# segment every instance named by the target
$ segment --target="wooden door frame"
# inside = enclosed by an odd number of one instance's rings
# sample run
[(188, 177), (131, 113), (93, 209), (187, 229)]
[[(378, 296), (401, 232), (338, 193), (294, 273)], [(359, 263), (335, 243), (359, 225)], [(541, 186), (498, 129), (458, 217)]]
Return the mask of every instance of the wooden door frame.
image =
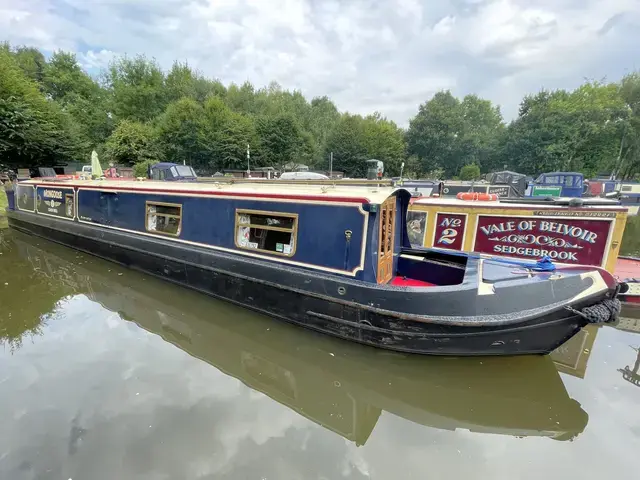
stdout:
[[(395, 248), (395, 232), (397, 208), (396, 196), (388, 198), (380, 204), (378, 237), (378, 248), (377, 255), (378, 259), (377, 272), (377, 283), (387, 283), (393, 278), (393, 260)], [(385, 224), (384, 234), (383, 238), (383, 223)]]

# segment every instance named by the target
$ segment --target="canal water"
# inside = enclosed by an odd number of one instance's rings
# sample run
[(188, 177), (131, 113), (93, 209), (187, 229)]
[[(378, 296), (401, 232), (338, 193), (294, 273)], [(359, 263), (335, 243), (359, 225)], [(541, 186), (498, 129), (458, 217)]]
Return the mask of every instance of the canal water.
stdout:
[(6, 230), (0, 232), (0, 479), (270, 479), (560, 479), (638, 479), (640, 444), (639, 322), (627, 314), (619, 326), (586, 330), (550, 357), (460, 359), (407, 356), (355, 345), (299, 329), (58, 245)]

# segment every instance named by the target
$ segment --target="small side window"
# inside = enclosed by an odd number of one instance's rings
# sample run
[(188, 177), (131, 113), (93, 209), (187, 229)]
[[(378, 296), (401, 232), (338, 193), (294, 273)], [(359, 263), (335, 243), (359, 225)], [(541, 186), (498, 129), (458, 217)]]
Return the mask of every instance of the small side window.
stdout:
[(275, 212), (270, 212), (247, 210), (236, 210), (235, 244), (238, 248), (261, 251), (291, 257), (295, 254), (298, 215)]
[(173, 204), (154, 202), (146, 202), (146, 230), (152, 233), (156, 233), (174, 236), (179, 236), (181, 231), (182, 204)]
[(74, 202), (74, 195), (72, 194), (66, 194), (65, 197), (65, 212), (67, 217), (73, 218), (75, 217)]

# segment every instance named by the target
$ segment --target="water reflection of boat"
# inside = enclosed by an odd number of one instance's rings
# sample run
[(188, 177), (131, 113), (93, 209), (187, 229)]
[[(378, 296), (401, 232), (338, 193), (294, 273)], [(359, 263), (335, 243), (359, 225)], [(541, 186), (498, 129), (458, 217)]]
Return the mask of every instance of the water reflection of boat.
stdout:
[(588, 325), (568, 341), (553, 351), (550, 355), (558, 371), (580, 378), (584, 378), (586, 372), (588, 361), (600, 327), (599, 325)]
[[(577, 402), (569, 397), (557, 371), (549, 357), (487, 358), (427, 358), (381, 351), (302, 332), (285, 324), (266, 323), (257, 315), (151, 278), (130, 272), (123, 276), (108, 270), (109, 265), (90, 256), (77, 261), (76, 254), (62, 247), (16, 234), (13, 240), (24, 258), (42, 267), (41, 283), (65, 281), (64, 292), (81, 293), (199, 359), (238, 379), (311, 420), (358, 444), (366, 442), (383, 411), (423, 425), (446, 430), (463, 429), (479, 432), (519, 436), (545, 436), (557, 439), (570, 439), (581, 433), (589, 418)], [(76, 276), (71, 278), (57, 273), (68, 270), (72, 261)]]

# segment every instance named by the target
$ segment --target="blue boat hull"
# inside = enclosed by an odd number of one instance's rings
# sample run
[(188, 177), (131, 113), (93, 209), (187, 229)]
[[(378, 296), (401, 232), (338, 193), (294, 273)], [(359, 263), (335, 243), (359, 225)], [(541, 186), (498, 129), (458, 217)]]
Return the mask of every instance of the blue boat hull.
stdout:
[[(362, 282), (245, 258), (201, 248), (181, 245), (174, 242), (60, 220), (17, 211), (8, 212), (10, 225), (18, 230), (45, 238), (162, 278), (291, 323), (348, 340), (382, 348), (411, 353), (443, 355), (508, 355), (549, 353), (574, 335), (587, 321), (562, 307), (528, 318), (507, 318), (506, 322), (487, 321), (479, 314), (476, 324), (439, 320), (441, 312), (458, 313), (463, 320), (474, 292), (462, 288), (442, 293), (425, 292), (422, 301), (416, 293), (417, 302), (407, 302), (407, 289), (384, 289)], [(513, 297), (512, 302), (526, 306), (527, 302), (536, 303), (535, 288), (544, 288), (546, 282), (540, 282), (540, 286), (532, 285), (531, 298)], [(432, 320), (425, 320), (423, 315), (411, 314), (411, 308), (419, 308), (432, 315)], [(598, 302), (602, 298), (584, 298), (584, 306)], [(577, 291), (585, 287), (576, 283), (573, 287)], [(375, 304), (367, 301), (375, 294)]]

